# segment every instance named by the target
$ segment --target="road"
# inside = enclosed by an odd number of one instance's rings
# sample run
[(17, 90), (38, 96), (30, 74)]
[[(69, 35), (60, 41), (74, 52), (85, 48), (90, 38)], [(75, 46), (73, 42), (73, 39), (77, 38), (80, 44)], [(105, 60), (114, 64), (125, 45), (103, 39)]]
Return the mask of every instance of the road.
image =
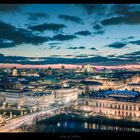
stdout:
[(59, 109), (66, 108), (64, 107), (69, 107), (70, 105), (71, 104), (67, 105), (64, 105), (60, 107), (61, 106), (57, 107), (54, 107), (50, 109), (49, 108), (45, 110), (38, 112), (34, 112), (36, 113), (29, 114), (22, 116), (19, 117), (11, 120), (4, 126), (0, 127), (0, 132), (10, 132), (18, 128), (23, 124), (26, 122), (27, 122), (40, 115), (49, 113), (53, 113), (53, 111), (55, 111)]

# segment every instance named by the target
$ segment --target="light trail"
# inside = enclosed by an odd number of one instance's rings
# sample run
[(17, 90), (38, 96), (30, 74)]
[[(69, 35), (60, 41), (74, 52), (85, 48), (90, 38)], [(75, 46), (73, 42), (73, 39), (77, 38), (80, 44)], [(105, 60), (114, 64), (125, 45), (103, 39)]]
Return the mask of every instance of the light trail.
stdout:
[(56, 107), (52, 109), (45, 110), (38, 112), (32, 113), (34, 114), (29, 114), (25, 116), (23, 116), (10, 120), (10, 122), (4, 126), (0, 128), (0, 132), (10, 132), (18, 128), (24, 124), (25, 123), (32, 120), (36, 117), (40, 115), (46, 114), (49, 113), (55, 113), (52, 111), (55, 111), (63, 108), (68, 107), (71, 105), (69, 104), (70, 105), (65, 105), (60, 107)]

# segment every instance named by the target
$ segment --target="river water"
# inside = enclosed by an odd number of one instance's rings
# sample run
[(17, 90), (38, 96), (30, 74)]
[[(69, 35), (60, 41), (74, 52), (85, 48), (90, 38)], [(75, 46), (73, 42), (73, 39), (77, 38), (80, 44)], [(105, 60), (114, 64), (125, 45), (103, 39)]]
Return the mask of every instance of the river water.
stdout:
[(131, 126), (131, 127), (122, 126), (116, 125), (118, 126), (105, 124), (100, 123), (84, 121), (78, 120), (72, 117), (67, 115), (63, 115), (63, 116), (60, 115), (46, 120), (42, 120), (42, 121), (35, 123), (37, 124), (29, 128), (25, 131), (24, 129), (24, 132), (38, 132), (53, 133), (57, 133), (61, 132), (65, 133), (69, 132), (71, 133), (90, 132), (108, 132), (140, 132), (140, 127), (135, 127)]

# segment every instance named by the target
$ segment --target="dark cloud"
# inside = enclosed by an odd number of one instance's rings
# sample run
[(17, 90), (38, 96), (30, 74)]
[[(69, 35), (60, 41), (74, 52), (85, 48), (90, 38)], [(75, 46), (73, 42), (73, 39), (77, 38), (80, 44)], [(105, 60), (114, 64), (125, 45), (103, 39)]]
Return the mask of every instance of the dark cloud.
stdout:
[(135, 40), (137, 41), (129, 41), (129, 43), (133, 44), (140, 45), (140, 40)]
[(108, 55), (108, 57), (116, 57), (116, 55)]
[(73, 49), (74, 50), (79, 48), (76, 47), (70, 47), (66, 49)]
[(52, 40), (61, 41), (65, 41), (72, 40), (78, 38), (74, 35), (69, 35), (57, 34), (59, 35), (55, 35), (50, 39)]
[(70, 47), (66, 49), (74, 49), (72, 50), (79, 49), (85, 49), (87, 47), (82, 46), (78, 47)]
[(21, 8), (27, 5), (28, 4), (0, 4), (0, 12), (7, 13), (20, 11)]
[(87, 36), (91, 35), (91, 32), (86, 30), (84, 31), (80, 31), (75, 33), (76, 35)]
[(89, 56), (85, 54), (86, 55), (77, 55), (74, 57), (79, 58), (87, 58)]
[(104, 17), (104, 20), (101, 21), (102, 25), (106, 26), (109, 25), (127, 24), (132, 25), (140, 24), (140, 19), (139, 21), (140, 15), (140, 5), (128, 4), (116, 4), (112, 5), (108, 13), (108, 18), (107, 15), (105, 19)]
[(135, 62), (136, 63), (140, 61), (140, 51), (136, 51), (138, 52), (133, 52), (126, 54), (118, 56), (118, 58), (123, 59), (124, 59)]
[(58, 47), (56, 46), (50, 46), (50, 49)]
[(104, 30), (101, 30), (93, 32), (95, 35), (101, 35), (105, 33), (105, 31)]
[(87, 47), (81, 46), (79, 47), (77, 48), (79, 49), (85, 49)]
[(140, 51), (136, 51), (138, 52), (132, 52), (131, 55), (140, 55)]
[(49, 17), (49, 15), (45, 13), (41, 13), (39, 12), (37, 13), (27, 13), (28, 17), (29, 15), (28, 19), (31, 20), (35, 21), (39, 19), (48, 19)]
[(131, 12), (139, 10), (140, 6), (138, 4), (137, 6), (132, 4), (113, 4), (115, 5), (111, 5), (113, 6), (111, 7), (109, 12), (111, 16), (112, 15), (125, 15), (123, 16), (131, 14)]
[(133, 64), (137, 64), (138, 61), (135, 61), (135, 59), (131, 60), (129, 60), (118, 58), (111, 58), (99, 56), (96, 56), (88, 58), (87, 54), (86, 53), (84, 57), (84, 55), (79, 55), (79, 59), (77, 55), (76, 57), (78, 58), (63, 58), (57, 57), (60, 55), (56, 55), (51, 57), (44, 57), (40, 58), (40, 61), (30, 61), (30, 60), (35, 58), (30, 57), (11, 56), (8, 56), (0, 55), (0, 61), (1, 59), (0, 63), (9, 63), (26, 64), (31, 64), (35, 65), (40, 64), (59, 64), (57, 63), (62, 64), (85, 64), (102, 65), (118, 65)]
[(60, 15), (59, 18), (64, 20), (67, 21), (71, 21), (75, 23), (82, 24), (84, 23), (82, 19), (80, 17), (67, 15)]
[(129, 36), (128, 39), (134, 39), (134, 37), (133, 36)]
[(15, 42), (7, 40), (0, 39), (0, 48), (7, 48), (14, 47), (15, 46)]
[(135, 38), (132, 36), (128, 36), (130, 37), (121, 38), (122, 41), (127, 41)]
[(89, 48), (92, 50), (96, 50), (96, 48), (92, 47), (93, 48)]
[(62, 43), (60, 43), (50, 43), (47, 45), (58, 45)]
[(51, 57), (60, 57), (62, 55), (51, 55)]
[(129, 12), (126, 14), (122, 16), (120, 15), (121, 16), (117, 16), (105, 19), (101, 21), (101, 24), (105, 26), (109, 25), (113, 25), (124, 24), (135, 25), (140, 24), (140, 19), (139, 21), (140, 17), (140, 11), (132, 11), (134, 12)]
[(64, 55), (70, 57), (74, 55)]
[(97, 24), (93, 26), (93, 29), (97, 30), (101, 30), (102, 28), (102, 26), (98, 24)]
[(119, 42), (115, 42), (109, 45), (105, 45), (108, 47), (115, 48), (117, 48), (117, 49), (125, 47), (127, 45), (124, 43)]
[(131, 7), (131, 5), (129, 4), (115, 4), (111, 6), (109, 13), (109, 15), (124, 15), (128, 13)]
[(127, 20), (127, 18), (125, 17), (120, 16), (118, 17), (113, 17), (106, 19), (102, 20), (101, 23), (101, 24), (105, 26), (110, 25), (124, 24)]
[[(46, 37), (36, 35), (32, 33), (32, 32), (25, 29), (19, 28), (17, 28), (9, 24), (2, 22), (0, 22), (0, 33), (1, 47), (15, 47), (16, 45), (25, 44), (29, 44), (38, 45), (47, 41), (48, 41), (48, 38)], [(6, 43), (5, 41), (6, 39)]]
[(102, 4), (79, 4), (75, 5), (79, 7), (83, 9), (81, 10), (84, 10), (85, 13), (89, 15), (94, 14), (104, 14), (105, 9), (106, 11), (107, 6)]
[(100, 35), (105, 33), (105, 31), (101, 25), (99, 24), (97, 24), (93, 26), (93, 29), (96, 30), (92, 33), (96, 34), (99, 34)]
[(27, 27), (30, 29), (34, 31), (37, 31), (42, 32), (47, 30), (50, 31), (61, 32), (62, 30), (62, 29), (66, 28), (66, 25), (62, 24), (49, 23), (46, 23), (38, 25)]

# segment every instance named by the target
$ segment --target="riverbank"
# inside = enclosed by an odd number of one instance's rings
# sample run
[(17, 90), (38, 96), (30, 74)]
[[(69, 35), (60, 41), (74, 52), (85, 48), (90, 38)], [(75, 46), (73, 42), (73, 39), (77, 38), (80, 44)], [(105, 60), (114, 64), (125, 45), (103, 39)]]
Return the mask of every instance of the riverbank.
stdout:
[[(61, 132), (65, 133), (69, 132), (67, 133), (91, 132), (140, 132), (140, 123), (136, 122), (133, 122), (125, 120), (118, 120), (110, 119), (103, 117), (99, 116), (85, 117), (72, 113), (67, 113), (69, 114), (60, 114), (52, 117), (45, 120), (42, 120), (31, 126), (25, 127), (23, 128), (25, 129), (21, 132), (26, 132), (51, 133), (61, 133)], [(24, 128), (28, 128), (28, 130), (27, 130)]]
[(102, 124), (108, 125), (112, 125), (124, 127), (135, 127), (140, 128), (140, 122), (135, 121), (123, 120), (117, 119), (119, 120), (114, 119), (110, 119), (106, 117), (100, 116), (94, 116), (84, 117), (76, 114), (70, 113), (69, 114), (65, 114), (57, 115), (46, 120), (46, 122), (51, 123), (55, 123), (61, 120), (62, 121), (68, 120), (69, 121), (76, 120), (74, 121), (88, 122)]

